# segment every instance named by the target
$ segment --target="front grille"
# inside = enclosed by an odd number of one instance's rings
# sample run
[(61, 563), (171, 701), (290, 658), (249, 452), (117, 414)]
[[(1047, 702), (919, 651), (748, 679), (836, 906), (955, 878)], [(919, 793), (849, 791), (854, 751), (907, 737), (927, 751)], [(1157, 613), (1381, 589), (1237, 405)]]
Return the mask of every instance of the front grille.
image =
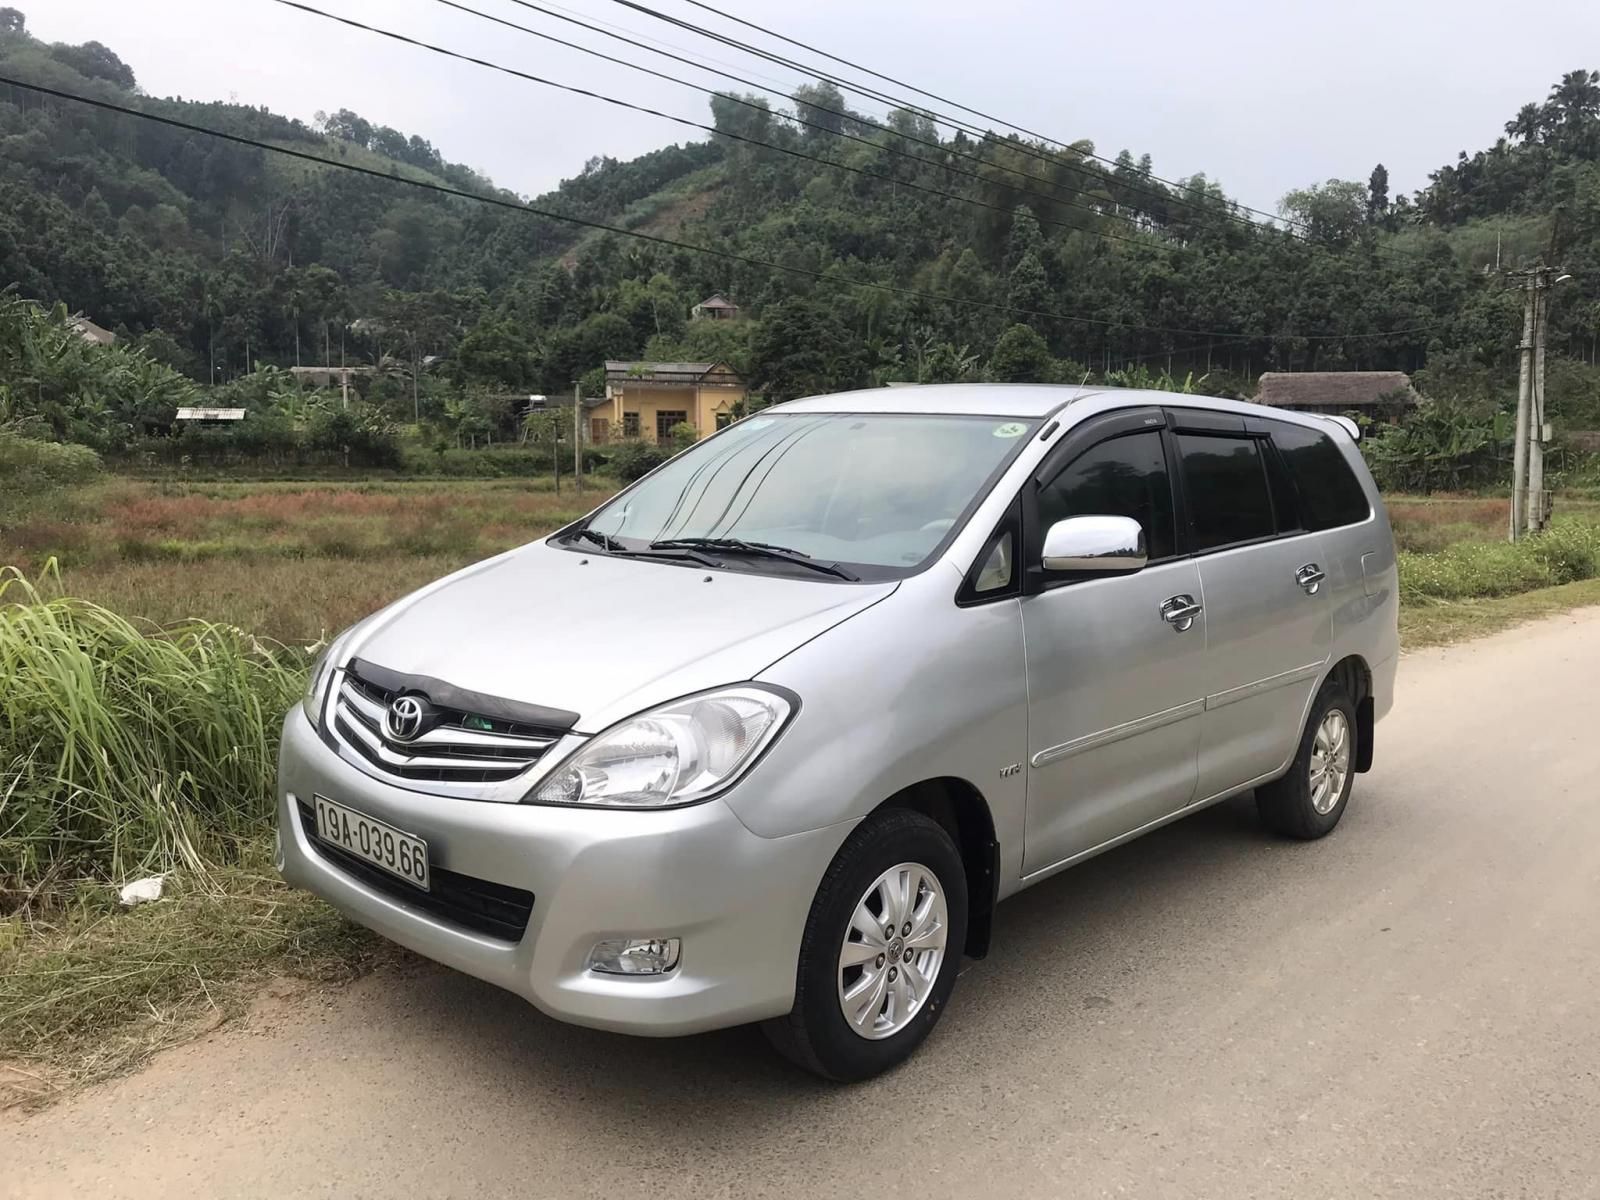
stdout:
[(561, 731), (430, 703), (430, 727), (408, 742), (391, 737), (386, 719), (390, 705), (398, 696), (415, 694), (427, 700), (425, 691), (387, 686), (358, 674), (357, 663), (345, 671), (329, 720), (340, 741), (364, 761), (384, 773), (406, 780), (482, 784), (505, 781), (528, 769), (559, 738)]
[(420, 909), (465, 929), (513, 944), (520, 941), (527, 927), (535, 897), (531, 892), (453, 872), (430, 863), (431, 891), (421, 891), (318, 836), (314, 809), (302, 800), (297, 804), (304, 834), (318, 854), (370, 888), (414, 908)]

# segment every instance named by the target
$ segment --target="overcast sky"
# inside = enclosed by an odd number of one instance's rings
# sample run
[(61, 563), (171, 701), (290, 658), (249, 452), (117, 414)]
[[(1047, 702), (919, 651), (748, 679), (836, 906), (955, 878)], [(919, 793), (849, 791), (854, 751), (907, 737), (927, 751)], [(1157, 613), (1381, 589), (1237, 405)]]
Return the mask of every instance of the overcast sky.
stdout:
[[(1395, 193), (1421, 187), (1429, 170), (1492, 142), (1522, 102), (1541, 99), (1565, 70), (1600, 66), (1600, 4), (1593, 0), (1536, 0), (1513, 8), (1483, 0), (1154, 0), (1122, 4), (986, 0), (712, 0), (718, 8), (1062, 141), (1089, 137), (1101, 154), (1149, 152), (1157, 173), (1171, 178), (1203, 170), (1241, 202), (1272, 211), (1285, 190), (1333, 177), (1365, 180), (1375, 162), (1386, 163)], [(431, 141), (445, 154), (526, 195), (545, 191), (596, 154), (626, 158), (696, 133), (670, 123), (484, 70), (262, 0), (5, 0), (23, 10), (34, 35), (53, 41), (101, 40), (131, 64), (146, 92), (195, 99), (233, 99), (304, 118), (343, 107)], [(448, 8), (435, 0), (307, 0), (315, 5), (485, 58), (708, 123), (704, 96)], [(539, 0), (542, 5), (638, 34), (788, 91), (800, 77), (604, 0)], [(503, 0), (462, 0), (477, 8), (719, 87), (717, 80)], [(679, 0), (653, 0), (651, 6), (749, 40), (756, 36)]]

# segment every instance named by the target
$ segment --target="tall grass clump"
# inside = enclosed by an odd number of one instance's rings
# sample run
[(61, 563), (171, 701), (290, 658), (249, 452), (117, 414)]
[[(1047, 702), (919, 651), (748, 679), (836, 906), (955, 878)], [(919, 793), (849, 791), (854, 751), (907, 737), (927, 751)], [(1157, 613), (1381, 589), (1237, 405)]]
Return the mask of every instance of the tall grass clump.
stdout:
[(270, 819), (279, 721), (303, 688), (305, 654), (260, 641), (233, 627), (196, 621), (169, 629), (142, 628), (95, 604), (68, 597), (47, 599), (12, 567), (0, 572), (0, 914), (81, 879), (120, 881), (139, 872), (234, 862), (247, 839), (264, 831)]
[(1600, 525), (1580, 518), (1559, 518), (1549, 530), (1516, 542), (1463, 542), (1432, 553), (1399, 553), (1400, 594), (1405, 601), (1458, 600), (1508, 595), (1594, 578), (1600, 571)]

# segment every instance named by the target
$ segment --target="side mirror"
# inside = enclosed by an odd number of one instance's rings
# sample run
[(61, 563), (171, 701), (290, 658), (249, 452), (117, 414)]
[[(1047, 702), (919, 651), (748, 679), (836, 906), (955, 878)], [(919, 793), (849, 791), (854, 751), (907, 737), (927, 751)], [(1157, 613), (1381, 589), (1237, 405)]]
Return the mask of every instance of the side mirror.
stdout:
[(1042, 565), (1046, 571), (1131, 572), (1144, 568), (1148, 557), (1144, 533), (1139, 523), (1128, 517), (1096, 515), (1069, 518), (1055, 523), (1047, 530), (1042, 553)]

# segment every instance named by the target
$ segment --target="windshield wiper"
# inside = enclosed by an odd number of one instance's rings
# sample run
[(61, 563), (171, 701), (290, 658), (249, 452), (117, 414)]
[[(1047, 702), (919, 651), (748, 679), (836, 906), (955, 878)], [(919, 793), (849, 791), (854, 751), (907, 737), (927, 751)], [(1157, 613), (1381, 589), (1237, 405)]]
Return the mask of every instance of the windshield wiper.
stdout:
[(853, 582), (860, 580), (860, 576), (836, 563), (824, 562), (793, 548), (729, 537), (686, 537), (651, 542), (651, 550), (686, 550), (703, 549), (773, 559), (790, 563), (818, 572)]
[(621, 552), (624, 548), (621, 543), (607, 534), (584, 526), (568, 536), (573, 539), (584, 539), (599, 545), (606, 550), (614, 552)]
[(613, 555), (680, 562), (692, 562), (706, 567), (721, 568), (724, 564), (691, 546), (653, 545), (649, 547), (629, 547), (618, 539), (602, 532), (585, 527), (570, 534), (568, 538), (589, 540)]

